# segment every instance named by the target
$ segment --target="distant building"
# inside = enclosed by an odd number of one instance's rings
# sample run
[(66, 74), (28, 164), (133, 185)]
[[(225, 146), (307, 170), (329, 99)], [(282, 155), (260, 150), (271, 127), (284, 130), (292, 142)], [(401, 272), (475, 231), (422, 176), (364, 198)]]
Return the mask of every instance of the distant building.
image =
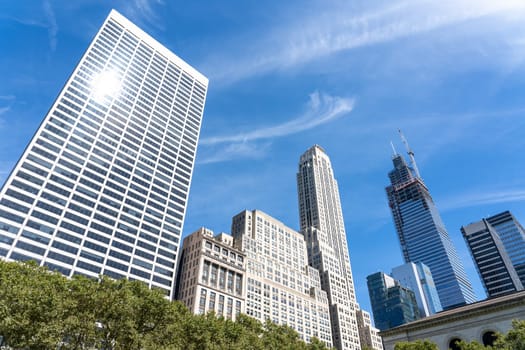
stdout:
[(425, 317), (436, 313), (442, 311), (442, 309), (438, 294), (433, 279), (430, 269), (424, 263), (414, 263), (410, 262), (403, 265), (396, 267), (392, 270), (391, 276), (402, 285), (410, 289), (414, 292), (419, 309), (420, 316)]
[(359, 309), (356, 313), (358, 325), (360, 341), (363, 349), (367, 348), (370, 349), (376, 349), (380, 350), (383, 349), (382, 340), (379, 334), (379, 329), (372, 326), (370, 318), (370, 314), (366, 311)]
[(356, 320), (356, 312), (359, 308), (356, 300), (348, 247), (337, 180), (335, 178), (330, 159), (323, 149), (319, 145), (315, 145), (310, 148), (300, 157), (297, 176), (298, 199), (301, 231), (307, 244), (309, 264), (320, 272), (322, 289), (327, 293), (330, 306), (330, 314), (334, 347), (340, 350), (352, 349), (356, 350), (361, 349), (358, 326)]
[(525, 229), (509, 211), (505, 211), (501, 213), (490, 217), (485, 220), (496, 230), (503, 243), (511, 261), (523, 285), (525, 286)]
[[(494, 297), (518, 291), (523, 290), (523, 286), (502, 242), (498, 233), (486, 219), (461, 227), (461, 231), (473, 258), (477, 270), (483, 283), (486, 293), (490, 297)], [(525, 257), (525, 251), (521, 252)]]
[(244, 211), (233, 217), (231, 231), (234, 238), (236, 247), (246, 253), (246, 278), (247, 282), (246, 307), (246, 314), (263, 322), (268, 319), (277, 324), (289, 326), (297, 331), (303, 340), (309, 342), (313, 336), (332, 347), (328, 297), (321, 288), (319, 271), (308, 265), (306, 246), (303, 235), (274, 218), (258, 210), (252, 211)]
[(389, 204), (393, 217), (405, 262), (423, 263), (430, 268), (439, 296), (442, 307), (445, 309), (476, 301), (474, 292), (465, 272), (463, 265), (450, 238), (428, 189), (420, 176), (415, 163), (413, 151), (407, 149), (412, 163), (410, 167), (401, 155), (395, 153), (392, 158), (394, 169), (388, 173), (391, 185), (386, 188)]
[(408, 288), (403, 286), (397, 281), (383, 272), (377, 272), (367, 277), (367, 282), (369, 294), (373, 312), (375, 326), (382, 331), (388, 329), (416, 320), (420, 318), (419, 310), (414, 292)]
[(456, 341), (463, 340), (469, 342), (475, 341), (481, 344), (490, 345), (494, 342), (496, 333), (507, 333), (512, 327), (512, 320), (525, 320), (525, 290), (524, 291), (486, 300), (454, 309), (444, 311), (434, 315), (394, 328), (380, 332), (386, 350), (393, 350), (396, 343), (409, 341), (426, 340), (436, 343), (440, 350), (458, 350), (458, 347), (454, 345)]
[(245, 254), (233, 246), (233, 238), (229, 235), (222, 233), (214, 237), (213, 231), (203, 228), (199, 229), (184, 239), (181, 259), (177, 292), (177, 299), (182, 301), (194, 314), (203, 314), (213, 311), (219, 316), (234, 320), (238, 314), (245, 312), (246, 289), (245, 262)]
[(114, 278), (128, 278), (142, 281), (172, 298), (180, 243), (208, 83), (208, 79), (113, 9), (99, 30), (43, 120), (0, 192), (0, 258), (20, 261), (31, 260), (67, 276), (81, 274), (96, 278), (102, 274)]

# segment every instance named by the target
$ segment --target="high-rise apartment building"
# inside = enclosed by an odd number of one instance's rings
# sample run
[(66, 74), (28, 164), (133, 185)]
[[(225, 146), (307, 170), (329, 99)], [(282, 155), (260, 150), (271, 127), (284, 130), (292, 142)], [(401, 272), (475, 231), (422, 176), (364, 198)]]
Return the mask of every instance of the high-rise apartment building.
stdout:
[(419, 309), (419, 313), (421, 317), (429, 316), (441, 311), (442, 309), (437, 290), (434, 283), (430, 269), (423, 263), (414, 263), (410, 262), (394, 268), (392, 270), (391, 276), (402, 285), (410, 289), (414, 292)]
[(403, 286), (397, 281), (383, 272), (378, 272), (371, 275), (367, 276), (367, 284), (374, 317), (375, 326), (382, 331), (414, 321), (420, 318), (419, 310), (414, 292), (410, 289)]
[(172, 298), (180, 236), (182, 231), (208, 82), (205, 77), (117, 12), (112, 11), (91, 43), (30, 142), (0, 192), (0, 256), (10, 260), (32, 260), (69, 276), (77, 273), (95, 277), (101, 274), (116, 278), (124, 277), (144, 281), (151, 287), (158, 287)]
[(514, 216), (511, 212), (507, 211), (488, 217), (486, 220), (497, 232), (514, 267), (523, 285), (525, 286), (525, 230), (518, 220)]
[(201, 228), (185, 238), (183, 243), (176, 298), (184, 303), (190, 311), (196, 314), (202, 314), (213, 311), (218, 316), (235, 320), (238, 314), (245, 313), (246, 290), (245, 265), (245, 254), (234, 247), (233, 237), (224, 233), (214, 236), (212, 231), (205, 228)]
[(330, 305), (330, 315), (332, 328), (333, 344), (338, 349), (360, 349), (359, 331), (356, 316), (357, 304), (355, 294), (346, 235), (343, 218), (337, 181), (334, 176), (330, 159), (320, 146), (314, 145), (303, 154), (300, 158), (297, 176), (300, 228), (307, 244), (309, 264), (320, 272), (322, 289), (327, 292)]
[(297, 331), (303, 340), (309, 342), (313, 336), (328, 345), (332, 346), (328, 298), (326, 292), (321, 289), (321, 283), (319, 272), (314, 268), (308, 265), (306, 244), (302, 235), (274, 218), (258, 210), (242, 212), (233, 217), (231, 231), (235, 241), (235, 246), (246, 253), (246, 314), (263, 322), (268, 319), (277, 324), (288, 325)]
[[(481, 219), (483, 220), (461, 227), (461, 231), (473, 258), (479, 275), (483, 283), (487, 296), (491, 297), (495, 297), (521, 290), (523, 290), (523, 286), (500, 237), (498, 233), (486, 219)], [(521, 253), (525, 256), (525, 251)]]
[(394, 169), (388, 173), (391, 184), (386, 190), (396, 229), (400, 241), (403, 257), (406, 262), (423, 263), (430, 268), (438, 292), (442, 307), (446, 309), (475, 301), (475, 295), (466, 274), (462, 263), (443, 223), (436, 206), (425, 184), (419, 175), (412, 152), (409, 148), (409, 154), (412, 161), (411, 168), (400, 154), (394, 154), (393, 159)]

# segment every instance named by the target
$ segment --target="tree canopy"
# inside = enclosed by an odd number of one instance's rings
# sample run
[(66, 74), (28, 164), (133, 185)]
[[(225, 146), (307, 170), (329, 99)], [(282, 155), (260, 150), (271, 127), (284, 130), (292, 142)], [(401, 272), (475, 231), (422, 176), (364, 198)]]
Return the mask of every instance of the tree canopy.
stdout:
[(0, 261), (0, 335), (11, 349), (41, 350), (46, 349), (74, 350), (87, 349), (105, 349), (110, 350), (133, 349), (153, 350), (236, 349), (260, 350), (266, 349), (315, 350), (328, 349), (323, 343), (315, 338), (307, 345), (292, 328), (268, 322), (263, 324), (257, 320), (240, 314), (235, 322), (210, 313), (205, 315), (194, 315), (181, 303), (168, 301), (160, 291), (150, 290), (142, 281), (114, 280), (104, 277), (97, 280), (78, 275), (68, 279), (59, 273), (50, 271), (33, 263), (11, 262)]

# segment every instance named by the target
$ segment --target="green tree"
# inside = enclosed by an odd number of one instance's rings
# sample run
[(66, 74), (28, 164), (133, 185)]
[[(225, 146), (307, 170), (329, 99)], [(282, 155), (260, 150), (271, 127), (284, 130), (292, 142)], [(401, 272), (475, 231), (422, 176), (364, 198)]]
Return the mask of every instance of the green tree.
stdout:
[(400, 342), (395, 344), (394, 349), (395, 350), (439, 350), (439, 349), (436, 344), (427, 340), (416, 340), (418, 341), (408, 342)]
[(509, 350), (525, 350), (525, 320), (513, 320), (512, 324), (512, 328), (504, 335), (499, 335), (494, 345), (494, 349)]
[(58, 273), (48, 272), (46, 268), (39, 267), (34, 263), (8, 263), (0, 260), (0, 332), (6, 342), (15, 348), (36, 349), (47, 349), (55, 347), (62, 340), (64, 311), (63, 302), (66, 291), (66, 279)]
[(70, 279), (32, 263), (16, 263), (0, 261), (0, 333), (8, 345), (15, 349), (34, 350), (54, 349), (65, 350), (95, 349), (116, 350), (191, 350), (195, 349), (224, 350), (262, 350), (266, 349), (313, 350), (323, 350), (327, 347), (315, 337), (308, 346), (291, 327), (273, 324), (270, 320), (264, 324), (246, 315), (239, 315), (235, 322), (211, 313), (204, 315), (193, 315), (181, 302), (169, 302), (158, 290), (151, 290), (142, 282), (124, 280), (113, 280), (109, 278), (92, 279), (77, 275)]

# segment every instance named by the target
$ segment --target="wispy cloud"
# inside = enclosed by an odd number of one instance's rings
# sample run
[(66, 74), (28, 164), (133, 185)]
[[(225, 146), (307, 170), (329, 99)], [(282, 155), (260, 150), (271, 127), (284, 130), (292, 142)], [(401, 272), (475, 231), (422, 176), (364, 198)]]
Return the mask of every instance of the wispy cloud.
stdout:
[(198, 157), (198, 164), (207, 164), (224, 162), (233, 159), (245, 158), (260, 159), (264, 157), (271, 146), (270, 142), (260, 144), (256, 144), (248, 142), (241, 142), (239, 143), (233, 143), (221, 148), (220, 152), (217, 151), (210, 155), (205, 155), (202, 159)]
[(49, 0), (45, 0), (43, 3), (44, 14), (47, 24), (46, 28), (47, 26), (50, 47), (52, 51), (56, 51), (57, 42), (58, 26), (55, 14)]
[(0, 107), (0, 116), (1, 116), (6, 113), (10, 110), (10, 107), (8, 106), (6, 107)]
[(442, 211), (455, 210), (455, 209), (493, 204), (525, 201), (525, 190), (524, 186), (519, 188), (496, 190), (484, 192), (479, 191), (471, 193), (466, 193), (440, 201), (440, 208)]
[(222, 143), (242, 142), (259, 140), (285, 136), (307, 130), (334, 120), (353, 110), (355, 102), (353, 98), (347, 98), (332, 96), (314, 91), (310, 96), (307, 110), (303, 115), (279, 125), (265, 127), (252, 131), (230, 135), (208, 137), (200, 141), (200, 145), (210, 145)]
[[(343, 51), (395, 40), (406, 37), (425, 33), (463, 23), (492, 16), (503, 18), (525, 12), (525, 2), (520, 0), (497, 1), (487, 0), (462, 0), (450, 1), (411, 0), (396, 3), (384, 2), (380, 9), (367, 9), (354, 15), (350, 4), (329, 8), (322, 1), (321, 8), (305, 18), (299, 18), (288, 25), (282, 26), (261, 39), (255, 44), (243, 45), (243, 52), (248, 53), (232, 59), (227, 53), (226, 57), (216, 57), (212, 59), (215, 69), (210, 71), (216, 74), (215, 78), (224, 81), (236, 81), (247, 77), (301, 65), (314, 60)], [(505, 25), (506, 20), (499, 20), (498, 25)], [(489, 29), (481, 26), (481, 32)]]
[(163, 26), (161, 22), (161, 18), (156, 11), (155, 6), (164, 5), (164, 1), (160, 0), (125, 0), (124, 3), (123, 12), (132, 19), (132, 20), (140, 25), (152, 25), (158, 29), (163, 29)]
[[(253, 131), (249, 131), (233, 134), (214, 136), (203, 138), (199, 141), (200, 147), (213, 146), (213, 155), (206, 155), (198, 162), (202, 164), (213, 163), (225, 161), (235, 158), (243, 158), (247, 157), (256, 158), (262, 158), (270, 147), (272, 139), (287, 136), (308, 130), (333, 121), (349, 113), (353, 110), (355, 103), (355, 99), (333, 96), (318, 92), (310, 94), (305, 112), (297, 117), (281, 124), (259, 128)], [(267, 140), (262, 144), (260, 140)]]

